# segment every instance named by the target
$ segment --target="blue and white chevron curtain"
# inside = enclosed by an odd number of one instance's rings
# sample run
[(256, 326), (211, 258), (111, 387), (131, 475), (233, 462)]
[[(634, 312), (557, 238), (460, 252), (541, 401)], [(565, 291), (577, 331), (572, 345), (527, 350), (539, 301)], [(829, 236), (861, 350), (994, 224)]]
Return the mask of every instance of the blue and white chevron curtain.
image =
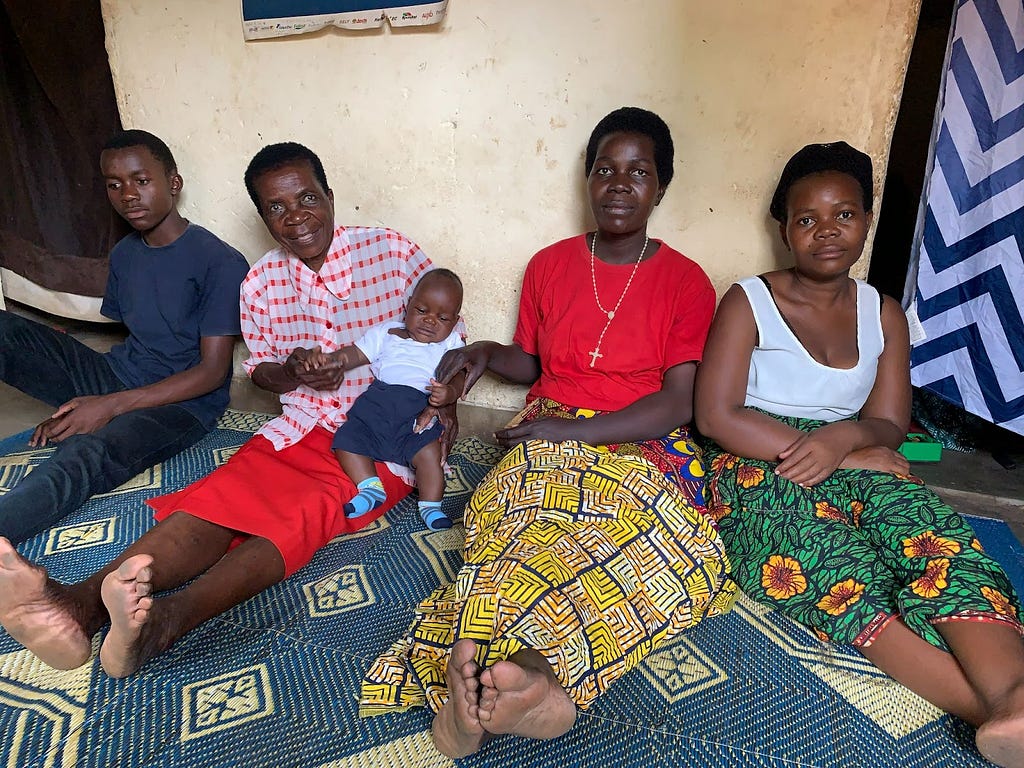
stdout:
[(1024, 50), (1024, 2), (1020, 0), (961, 0), (956, 8), (932, 150), (932, 169), (922, 205), (906, 299), (912, 334), (911, 375), (915, 386), (924, 387), (989, 421), (1024, 435), (1024, 261)]

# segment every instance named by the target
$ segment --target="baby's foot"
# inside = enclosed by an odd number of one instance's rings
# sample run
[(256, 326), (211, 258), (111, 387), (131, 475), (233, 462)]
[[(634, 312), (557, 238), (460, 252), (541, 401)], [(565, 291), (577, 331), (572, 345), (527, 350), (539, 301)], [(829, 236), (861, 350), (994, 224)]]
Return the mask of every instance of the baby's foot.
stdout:
[(420, 500), (418, 504), (419, 513), (428, 529), (435, 531), (448, 529), (452, 527), (452, 520), (441, 510), (441, 501), (424, 501)]
[(364, 480), (357, 485), (358, 494), (343, 506), (344, 514), (349, 518), (355, 518), (360, 517), (380, 507), (386, 499), (386, 493), (379, 477), (372, 477)]

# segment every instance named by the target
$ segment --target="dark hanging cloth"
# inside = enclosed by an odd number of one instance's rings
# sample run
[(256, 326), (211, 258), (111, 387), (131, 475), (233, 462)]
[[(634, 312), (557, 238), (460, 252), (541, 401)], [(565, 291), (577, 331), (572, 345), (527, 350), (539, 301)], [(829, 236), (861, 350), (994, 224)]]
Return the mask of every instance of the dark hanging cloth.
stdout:
[(104, 40), (104, 32), (99, 0), (49, 0), (45, 5), (31, 0), (0, 0), (0, 180), (0, 265), (48, 289), (89, 296), (103, 296), (111, 247), (129, 230), (107, 203), (98, 164), (100, 149), (107, 138), (121, 127)]

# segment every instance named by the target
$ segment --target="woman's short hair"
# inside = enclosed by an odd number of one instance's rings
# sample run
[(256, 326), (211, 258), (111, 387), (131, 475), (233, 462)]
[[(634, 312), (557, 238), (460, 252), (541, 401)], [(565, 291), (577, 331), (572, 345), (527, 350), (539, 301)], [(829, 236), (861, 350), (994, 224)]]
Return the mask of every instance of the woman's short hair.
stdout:
[(864, 211), (871, 212), (873, 203), (873, 174), (871, 157), (842, 141), (822, 144), (808, 144), (790, 158), (781, 175), (769, 207), (770, 215), (778, 222), (785, 223), (787, 215), (787, 199), (789, 190), (797, 181), (811, 175), (828, 172), (839, 172), (850, 176), (858, 182), (862, 190)]
[(606, 115), (593, 130), (587, 146), (585, 158), (585, 175), (589, 177), (595, 161), (598, 145), (609, 134), (621, 132), (639, 134), (648, 137), (653, 142), (655, 165), (660, 186), (667, 187), (673, 176), (674, 147), (669, 128), (662, 118), (653, 112), (637, 107), (622, 107)]
[(252, 158), (245, 172), (244, 181), (250, 197), (261, 214), (260, 203), (255, 187), (256, 180), (268, 172), (299, 162), (308, 162), (314, 175), (325, 193), (330, 191), (323, 165), (319, 157), (313, 151), (302, 145), (294, 142), (284, 142), (265, 146)]

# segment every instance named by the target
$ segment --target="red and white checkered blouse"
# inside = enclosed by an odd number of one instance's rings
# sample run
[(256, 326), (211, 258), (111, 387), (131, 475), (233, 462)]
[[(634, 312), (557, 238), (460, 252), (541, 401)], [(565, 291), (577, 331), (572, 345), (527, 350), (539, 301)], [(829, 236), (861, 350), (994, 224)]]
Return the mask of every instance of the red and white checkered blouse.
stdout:
[[(241, 287), (241, 329), (251, 356), (243, 363), (249, 374), (263, 362), (283, 363), (296, 347), (311, 348), (318, 345), (326, 353), (354, 343), (373, 325), (404, 316), (405, 303), (419, 277), (432, 268), (431, 262), (415, 243), (389, 228), (337, 227), (331, 248), (318, 274), (281, 248), (269, 252), (251, 268)], [(297, 442), (319, 424), (333, 433), (344, 420), (350, 405), (373, 381), (368, 365), (347, 374), (340, 388), (332, 392), (317, 391), (305, 386), (279, 396), (284, 413), (263, 426), (257, 434), (265, 436), (278, 451)]]

